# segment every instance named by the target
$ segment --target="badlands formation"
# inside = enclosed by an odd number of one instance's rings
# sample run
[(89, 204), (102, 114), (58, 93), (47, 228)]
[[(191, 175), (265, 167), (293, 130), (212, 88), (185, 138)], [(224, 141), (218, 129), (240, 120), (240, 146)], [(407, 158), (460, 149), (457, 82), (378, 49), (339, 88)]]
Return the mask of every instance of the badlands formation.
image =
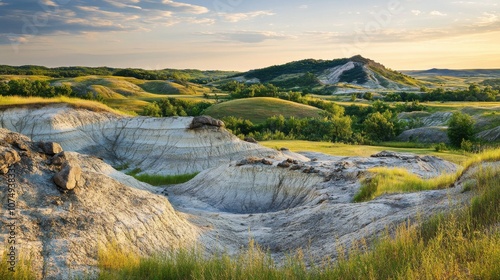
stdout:
[[(270, 251), (278, 262), (287, 254), (305, 246), (317, 260), (327, 256), (335, 258), (338, 246), (349, 247), (353, 242), (362, 238), (369, 240), (386, 229), (404, 222), (445, 210), (467, 198), (459, 181), (452, 189), (406, 194), (385, 195), (366, 203), (352, 203), (353, 197), (360, 187), (360, 180), (369, 174), (367, 170), (375, 166), (402, 167), (420, 176), (427, 178), (456, 171), (458, 167), (440, 158), (383, 152), (368, 158), (337, 157), (314, 153), (294, 154), (285, 149), (278, 151), (242, 141), (225, 130), (221, 122), (210, 118), (167, 118), (125, 117), (103, 112), (94, 112), (62, 105), (52, 105), (39, 108), (11, 108), (0, 111), (0, 172), (7, 172), (9, 163), (15, 175), (17, 186), (18, 243), (24, 253), (30, 253), (39, 279), (67, 279), (72, 276), (95, 276), (98, 247), (112, 242), (146, 255), (196, 243), (211, 251), (224, 249), (233, 254), (252, 238)], [(144, 173), (168, 175), (201, 172), (188, 183), (173, 186), (153, 187), (114, 169), (118, 165), (127, 165), (129, 170), (140, 168)], [(8, 237), (8, 232), (2, 227), (0, 240), (4, 245)], [(2, 208), (2, 224), (9, 222)], [(6, 190), (1, 188), (2, 201), (6, 200)], [(6, 177), (2, 175), (0, 185), (7, 185)]]

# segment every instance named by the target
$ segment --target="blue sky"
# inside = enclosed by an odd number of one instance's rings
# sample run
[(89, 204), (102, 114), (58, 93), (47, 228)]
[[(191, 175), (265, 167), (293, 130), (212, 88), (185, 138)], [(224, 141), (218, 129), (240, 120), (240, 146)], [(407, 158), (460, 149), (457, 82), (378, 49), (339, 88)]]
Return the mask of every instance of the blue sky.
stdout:
[(498, 0), (480, 1), (354, 0), (350, 1), (302, 0), (161, 0), (90, 0), (0, 0), (0, 64), (18, 65), (33, 64), (52, 66), (82, 65), (87, 66), (136, 67), (151, 69), (178, 68), (237, 70), (243, 71), (307, 58), (328, 59), (347, 57), (358, 54), (375, 60), (393, 69), (463, 68), (500, 68), (500, 4)]

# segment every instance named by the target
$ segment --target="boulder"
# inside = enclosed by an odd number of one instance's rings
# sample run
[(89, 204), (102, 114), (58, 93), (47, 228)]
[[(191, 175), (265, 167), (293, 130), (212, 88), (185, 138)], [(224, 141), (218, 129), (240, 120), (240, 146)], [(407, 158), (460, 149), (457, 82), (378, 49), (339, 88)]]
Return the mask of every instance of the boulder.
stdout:
[(39, 142), (38, 145), (40, 149), (41, 147), (42, 152), (48, 155), (54, 155), (63, 152), (63, 149), (60, 144), (53, 142)]
[(245, 136), (244, 141), (251, 143), (258, 144), (258, 141), (251, 137), (246, 137)]
[(261, 162), (262, 164), (270, 166), (273, 164), (270, 160), (266, 159), (262, 159)]
[(194, 129), (201, 128), (206, 126), (219, 127), (224, 127), (225, 125), (223, 121), (215, 119), (209, 116), (197, 116), (199, 117), (194, 117), (192, 122), (190, 126), (190, 129)]
[(16, 163), (20, 161), (21, 159), (19, 155), (16, 150), (9, 148), (4, 147), (0, 147), (0, 174), (7, 174), (9, 169), (9, 166)]
[(291, 166), (291, 162), (290, 164), (289, 162), (285, 160), (285, 161), (279, 163), (278, 166), (278, 167), (285, 168), (289, 168)]
[(56, 175), (52, 178), (58, 187), (65, 191), (68, 190), (72, 190), (78, 186), (79, 182), (81, 182), (81, 170), (80, 166), (74, 163), (65, 162), (60, 172), (56, 173)]
[(51, 162), (52, 165), (61, 166), (65, 163), (70, 159), (68, 155), (68, 153), (64, 151), (57, 154), (52, 157)]

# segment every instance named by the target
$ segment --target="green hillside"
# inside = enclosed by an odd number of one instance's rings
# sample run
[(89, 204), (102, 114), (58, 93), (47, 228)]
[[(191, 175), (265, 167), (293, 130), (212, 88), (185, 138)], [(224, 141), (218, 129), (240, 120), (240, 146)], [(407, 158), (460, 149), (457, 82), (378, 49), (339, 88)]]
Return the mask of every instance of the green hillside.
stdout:
[(290, 117), (293, 116), (299, 118), (314, 117), (318, 117), (321, 110), (314, 107), (274, 98), (250, 98), (246, 99), (241, 99), (225, 102), (212, 106), (205, 111), (205, 114), (220, 119), (227, 116), (232, 116), (250, 120), (254, 123), (262, 123), (268, 118), (277, 115), (282, 115), (286, 117)]

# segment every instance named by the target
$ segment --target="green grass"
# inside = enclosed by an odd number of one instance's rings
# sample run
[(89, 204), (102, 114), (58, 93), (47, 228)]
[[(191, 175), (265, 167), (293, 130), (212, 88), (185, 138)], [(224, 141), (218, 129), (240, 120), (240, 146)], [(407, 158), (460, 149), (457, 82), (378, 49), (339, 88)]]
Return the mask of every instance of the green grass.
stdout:
[(321, 110), (314, 107), (275, 98), (248, 98), (246, 99), (241, 99), (224, 102), (213, 106), (207, 109), (205, 113), (215, 118), (221, 119), (227, 116), (232, 116), (249, 120), (256, 124), (263, 123), (268, 118), (278, 115), (289, 117), (293, 116), (299, 118), (314, 117), (318, 117)]
[(141, 169), (137, 168), (126, 173), (126, 174), (132, 176), (139, 181), (147, 183), (154, 186), (160, 186), (174, 184), (179, 184), (187, 182), (195, 177), (198, 173), (185, 174), (175, 175), (161, 175), (141, 174)]
[(283, 147), (288, 148), (294, 152), (298, 152), (309, 151), (322, 153), (335, 156), (352, 156), (367, 157), (385, 150), (406, 153), (412, 153), (420, 155), (430, 155), (440, 157), (446, 160), (459, 164), (461, 164), (467, 160), (467, 155), (458, 151), (446, 151), (436, 152), (434, 148), (428, 147), (414, 148), (419, 144), (409, 143), (401, 143), (403, 144), (389, 142), (387, 146), (348, 145), (344, 144), (325, 142), (300, 141), (296, 140), (275, 140), (273, 141), (265, 141), (258, 143), (269, 148), (279, 149)]
[(500, 161), (500, 149), (486, 151), (480, 154), (469, 157), (463, 164), (463, 168), (461, 168), (455, 173), (451, 174), (445, 173), (439, 176), (432, 178), (424, 179), (401, 168), (393, 168), (379, 167), (368, 170), (372, 175), (362, 181), (362, 185), (359, 191), (354, 198), (354, 202), (361, 202), (371, 200), (383, 194), (410, 192), (414, 192), (426, 190), (433, 190), (447, 188), (453, 184), (462, 174), (472, 166), (480, 162), (496, 161)]
[(497, 225), (500, 220), (500, 169), (478, 169), (474, 176), (475, 182), (472, 190), (475, 194), (470, 206), (466, 206), (448, 213), (436, 215), (425, 221), (420, 221), (420, 225), (408, 223), (401, 224), (393, 230), (388, 229), (382, 237), (369, 244), (366, 240), (354, 240), (351, 249), (338, 247), (338, 259), (334, 262), (325, 255), (322, 262), (316, 263), (311, 262), (308, 254), (300, 250), (288, 256), (281, 266), (274, 262), (269, 253), (251, 240), (247, 248), (242, 250), (236, 256), (230, 256), (226, 253), (218, 253), (207, 256), (202, 251), (194, 249), (182, 249), (151, 257), (141, 257), (126, 250), (117, 250), (115, 246), (107, 246), (99, 252), (100, 279), (265, 279), (428, 279), (500, 279), (500, 231)]
[(432, 179), (423, 179), (405, 169), (397, 168), (390, 168), (380, 167), (378, 168), (373, 168), (367, 171), (375, 175), (373, 177), (365, 179), (359, 192), (355, 195), (354, 200), (355, 202), (359, 202), (371, 200), (383, 194), (393, 193), (412, 192), (440, 189), (448, 187), (458, 178), (457, 174), (445, 174)]
[(198, 173), (191, 173), (193, 174), (172, 175), (168, 176), (156, 175), (143, 174), (134, 176), (137, 180), (148, 183), (149, 184), (154, 186), (158, 186), (174, 184), (179, 184), (187, 182), (195, 177)]

